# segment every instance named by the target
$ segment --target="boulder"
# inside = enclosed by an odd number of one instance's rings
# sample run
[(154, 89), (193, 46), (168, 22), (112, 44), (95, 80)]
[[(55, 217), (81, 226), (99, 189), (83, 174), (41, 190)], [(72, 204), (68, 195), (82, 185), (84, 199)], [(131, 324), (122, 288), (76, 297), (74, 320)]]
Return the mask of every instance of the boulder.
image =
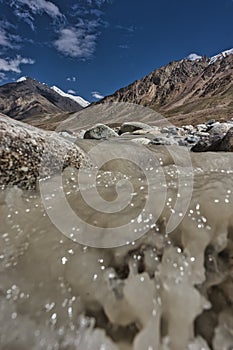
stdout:
[(186, 131), (190, 133), (195, 131), (196, 130), (194, 126), (192, 125), (186, 125), (182, 126), (182, 128), (185, 132)]
[(84, 137), (84, 139), (97, 139), (95, 140), (109, 139), (114, 137), (118, 137), (118, 135), (114, 130), (107, 126), (103, 124), (97, 124), (85, 132)]
[(233, 127), (231, 127), (223, 138), (220, 143), (219, 148), (220, 151), (229, 152), (233, 152)]
[[(1, 175), (0, 180), (0, 186), (16, 185), (21, 188), (28, 189), (36, 189), (40, 176), (49, 176), (58, 173), (68, 166), (71, 166), (78, 169), (81, 164), (91, 166), (91, 162), (85, 153), (77, 146), (73, 143), (65, 139), (54, 132), (45, 131), (12, 119), (8, 117), (4, 117), (0, 116), (0, 171)], [(43, 170), (41, 167), (43, 163)]]
[(164, 127), (161, 129), (161, 133), (166, 134), (174, 135), (178, 135), (178, 133), (179, 129), (177, 127), (173, 126), (166, 126), (168, 127)]
[(216, 123), (208, 130), (209, 134), (214, 135), (214, 136), (219, 138), (220, 139), (224, 137), (228, 131), (229, 129), (233, 127), (233, 124), (231, 123)]
[(176, 145), (180, 144), (175, 139), (170, 137), (171, 138), (164, 136), (160, 136), (162, 137), (157, 137), (153, 139), (150, 143), (152, 145), (163, 145), (165, 146)]
[(207, 126), (210, 126), (216, 123), (215, 119), (211, 119), (205, 123)]
[(201, 136), (201, 138), (208, 137), (211, 135), (207, 132), (197, 132), (192, 135), (200, 138)]
[(180, 138), (178, 141), (178, 145), (181, 146), (185, 147), (189, 147), (190, 145), (184, 138)]
[(134, 138), (136, 139), (131, 139), (132, 142), (143, 145), (147, 145), (151, 142), (150, 139), (144, 138)]
[(197, 131), (200, 132), (205, 132), (208, 128), (209, 127), (205, 124), (198, 124), (196, 127)]
[(138, 130), (144, 130), (149, 131), (153, 128), (152, 127), (144, 123), (138, 122), (126, 122), (121, 125), (119, 132), (120, 135), (124, 133), (128, 132), (132, 133)]
[(218, 152), (220, 151), (225, 152), (233, 152), (233, 127), (231, 127), (223, 138), (219, 138), (219, 134), (212, 134), (207, 138), (200, 139), (198, 143), (191, 149), (194, 152), (205, 152), (209, 151)]
[(190, 135), (186, 137), (185, 140), (186, 141), (190, 144), (196, 144), (198, 142), (200, 138), (198, 136), (192, 135)]
[(129, 134), (136, 135), (145, 135), (149, 133), (149, 130), (145, 130), (141, 129), (140, 130), (136, 130)]
[(58, 134), (58, 135), (67, 140), (73, 142), (75, 142), (77, 138), (77, 136), (70, 131), (68, 130), (61, 130), (63, 131), (59, 131)]
[(210, 150), (215, 141), (216, 142), (212, 137), (212, 139), (209, 137), (203, 137), (205, 138), (201, 138), (193, 147), (192, 145), (191, 151), (196, 152), (206, 152)]

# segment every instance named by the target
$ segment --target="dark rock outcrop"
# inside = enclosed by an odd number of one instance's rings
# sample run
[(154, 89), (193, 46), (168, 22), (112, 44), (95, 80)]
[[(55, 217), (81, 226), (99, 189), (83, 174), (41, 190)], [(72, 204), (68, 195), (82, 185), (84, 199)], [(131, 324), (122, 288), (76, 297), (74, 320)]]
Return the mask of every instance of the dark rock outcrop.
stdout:
[(198, 140), (200, 141), (191, 148), (191, 151), (196, 152), (233, 152), (233, 127), (231, 127), (224, 136), (220, 137), (213, 134), (208, 137)]
[(229, 129), (227, 133), (223, 138), (221, 141), (219, 147), (221, 148), (218, 150), (228, 152), (233, 152), (233, 127)]

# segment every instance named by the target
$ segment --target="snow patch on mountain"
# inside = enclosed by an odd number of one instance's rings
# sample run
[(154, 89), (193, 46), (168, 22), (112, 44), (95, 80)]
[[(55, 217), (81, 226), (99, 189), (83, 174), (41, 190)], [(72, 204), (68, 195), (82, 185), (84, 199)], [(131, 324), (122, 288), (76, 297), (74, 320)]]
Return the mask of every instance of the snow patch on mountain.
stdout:
[(187, 56), (187, 60), (194, 61), (201, 60), (202, 58), (203, 57), (195, 53), (191, 53), (191, 54)]
[(230, 55), (231, 54), (233, 54), (233, 48), (229, 50), (227, 50), (222, 52), (217, 55), (214, 56), (210, 58), (210, 60), (209, 64), (212, 64), (216, 62), (217, 60), (222, 59)]
[(27, 80), (27, 77), (23, 76), (19, 78), (16, 82), (19, 83)]
[(90, 103), (84, 99), (82, 97), (73, 95), (68, 93), (66, 93), (59, 88), (55, 86), (52, 86), (51, 89), (62, 96), (65, 97), (69, 98), (73, 100), (83, 107), (87, 107)]

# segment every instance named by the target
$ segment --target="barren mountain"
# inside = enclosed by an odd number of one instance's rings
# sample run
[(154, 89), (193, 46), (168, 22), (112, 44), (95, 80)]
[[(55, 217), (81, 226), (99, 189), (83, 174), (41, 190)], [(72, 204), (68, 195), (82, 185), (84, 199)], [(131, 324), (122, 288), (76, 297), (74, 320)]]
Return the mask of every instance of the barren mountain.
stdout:
[(169, 118), (170, 121), (177, 125), (190, 123), (195, 124), (214, 118), (220, 120), (230, 119), (233, 115), (233, 104), (232, 100), (233, 94), (233, 50), (229, 50), (211, 58), (201, 57), (195, 55), (191, 55), (186, 59), (179, 61), (172, 62), (165, 66), (157, 69), (145, 77), (115, 92), (113, 95), (105, 97), (100, 103), (113, 102), (128, 102), (138, 104), (149, 107)]
[[(194, 54), (183, 60), (172, 62), (165, 66), (157, 69), (145, 77), (117, 91), (112, 95), (106, 97), (97, 103), (82, 111), (83, 107), (87, 106), (88, 102), (77, 96), (72, 96), (65, 93), (56, 87), (50, 87), (30, 78), (24, 78), (17, 82), (4, 85), (0, 87), (0, 112), (14, 118), (45, 129), (55, 130), (64, 120), (70, 117), (76, 128), (85, 128), (98, 122), (113, 125), (126, 121), (137, 120), (152, 124), (159, 118), (153, 111), (157, 112), (168, 118), (175, 125), (199, 124), (213, 118), (222, 121), (231, 119), (233, 115), (233, 49), (221, 53), (211, 58), (201, 57)], [(129, 108), (123, 102), (131, 103), (151, 108), (152, 112)], [(104, 105), (108, 102), (121, 102), (118, 106)]]
[(48, 115), (55, 115), (66, 112), (75, 112), (80, 111), (83, 107), (81, 104), (85, 101), (78, 97), (77, 98), (81, 101), (79, 103), (66, 94), (61, 95), (60, 90), (52, 88), (33, 79), (24, 77), (17, 82), (10, 83), (0, 86), (0, 112), (19, 120), (23, 120), (27, 118), (45, 117)]

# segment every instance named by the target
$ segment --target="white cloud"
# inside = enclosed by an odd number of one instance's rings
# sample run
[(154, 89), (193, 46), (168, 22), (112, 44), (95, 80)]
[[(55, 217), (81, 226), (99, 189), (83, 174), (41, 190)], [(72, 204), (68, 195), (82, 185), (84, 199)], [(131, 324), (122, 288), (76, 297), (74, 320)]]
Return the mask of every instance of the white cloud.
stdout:
[(54, 46), (58, 49), (57, 50), (67, 56), (78, 58), (86, 59), (91, 57), (95, 50), (97, 37), (98, 33), (89, 33), (89, 30), (84, 28), (68, 27), (70, 28), (65, 28), (60, 30), (59, 34), (59, 38), (54, 42)]
[(77, 78), (78, 77), (72, 76), (74, 77), (67, 77), (67, 79), (66, 80), (70, 82), (76, 82)]
[(120, 48), (123, 49), (129, 49), (129, 45), (125, 44), (121, 44), (117, 46)]
[(34, 29), (35, 31), (34, 19), (35, 21), (35, 15), (39, 15), (46, 14), (54, 20), (58, 20), (64, 19), (64, 15), (60, 12), (59, 7), (52, 2), (51, 1), (43, 0), (10, 0), (10, 5), (14, 10), (14, 14), (29, 25), (33, 31)]
[(110, 3), (113, 1), (109, 0), (87, 0), (87, 3), (90, 5), (95, 5), (99, 7), (100, 7), (106, 3)]
[(104, 12), (98, 9), (91, 9), (90, 12), (90, 14), (95, 15), (93, 16), (99, 17), (103, 16)]
[[(55, 34), (55, 40), (53, 40), (52, 45), (63, 55), (84, 60), (92, 57), (96, 49), (97, 40), (100, 34), (100, 28), (106, 27), (108, 23), (104, 21), (102, 17), (104, 13), (101, 7), (103, 4), (112, 2), (109, 0), (86, 0), (85, 4), (78, 1), (72, 7), (71, 5), (69, 11), (63, 12), (59, 7), (59, 1), (55, 0), (8, 0), (7, 2), (14, 14), (22, 23), (22, 21), (28, 24), (32, 30), (35, 30), (36, 23), (36, 17), (39, 15), (46, 15), (50, 17), (51, 21), (51, 26), (48, 25), (50, 30)], [(20, 48), (19, 44), (17, 48), (13, 43), (11, 36), (4, 31), (0, 31), (0, 46), (13, 49)], [(77, 81), (70, 77), (67, 81), (73, 82)], [(22, 42), (26, 40), (21, 38)], [(78, 15), (78, 11), (82, 13)]]
[(128, 26), (116, 25), (116, 28), (130, 33), (134, 33), (136, 31), (136, 27), (135, 26), (131, 26), (133, 25), (126, 27)]
[(9, 32), (12, 27), (14, 28), (15, 27), (6, 21), (0, 21), (0, 45), (3, 50), (5, 48), (16, 49), (20, 47), (19, 42), (23, 41), (22, 40), (20, 36), (12, 34)]
[(0, 45), (4, 47), (11, 47), (11, 44), (6, 32), (4, 29), (0, 28)]
[(70, 89), (66, 92), (69, 94), (75, 95), (76, 93), (77, 92), (71, 89)]
[(53, 2), (45, 0), (11, 0), (11, 3), (14, 7), (15, 5), (18, 10), (21, 6), (25, 6), (26, 5), (33, 14), (40, 14), (45, 13), (49, 16), (53, 18), (61, 17), (62, 15), (57, 5), (56, 6)]
[(97, 99), (101, 99), (105, 97), (97, 91), (93, 91), (92, 94), (93, 97)]
[(20, 73), (21, 71), (21, 70), (20, 66), (23, 64), (34, 64), (35, 62), (34, 60), (30, 58), (26, 58), (22, 57), (19, 55), (15, 56), (17, 57), (11, 59), (9, 58), (3, 59), (5, 58), (0, 58), (0, 70), (1, 74), (4, 74), (4, 72), (11, 72)]
[(33, 31), (35, 30), (34, 22), (34, 18), (32, 14), (28, 11), (20, 9), (16, 9), (14, 12), (16, 16), (20, 18), (20, 20), (22, 20), (30, 26)]
[(6, 79), (6, 74), (2, 72), (0, 72), (0, 81), (4, 81), (2, 80)]

